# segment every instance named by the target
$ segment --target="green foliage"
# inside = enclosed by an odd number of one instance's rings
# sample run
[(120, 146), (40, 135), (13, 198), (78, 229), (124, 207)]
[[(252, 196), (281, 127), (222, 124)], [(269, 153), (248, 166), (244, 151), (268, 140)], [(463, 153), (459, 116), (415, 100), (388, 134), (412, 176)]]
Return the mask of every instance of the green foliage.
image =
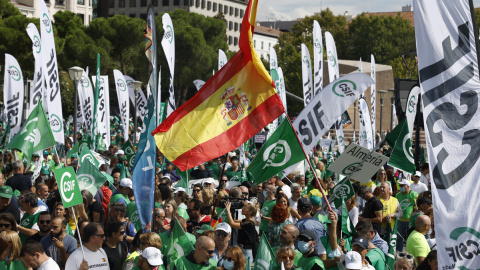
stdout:
[(416, 59), (411, 57), (409, 58), (405, 57), (405, 61), (407, 62), (407, 66), (406, 66), (402, 57), (400, 56), (389, 62), (389, 65), (391, 65), (393, 70), (393, 74), (394, 78), (408, 79), (409, 78), (414, 79), (418, 79), (418, 64), (416, 64)]
[(9, 0), (0, 0), (0, 19), (4, 19), (12, 16), (21, 15), (20, 11), (15, 7), (11, 4)]

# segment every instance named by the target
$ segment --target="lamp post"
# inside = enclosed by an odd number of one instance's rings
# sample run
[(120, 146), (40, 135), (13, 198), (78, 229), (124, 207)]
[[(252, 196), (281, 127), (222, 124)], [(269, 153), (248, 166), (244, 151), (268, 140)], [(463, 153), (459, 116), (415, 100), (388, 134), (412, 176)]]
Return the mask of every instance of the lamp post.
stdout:
[(393, 130), (394, 124), (394, 119), (393, 115), (395, 103), (395, 95), (394, 90), (395, 89), (391, 88), (387, 91), (390, 93), (391, 107), (391, 126), (390, 124), (391, 130), (389, 131)]
[(382, 134), (383, 134), (382, 128), (383, 118), (383, 110), (384, 100), (387, 93), (387, 91), (385, 90), (378, 90), (377, 93), (379, 94), (380, 100), (380, 106), (381, 104), (380, 113), (380, 140), (384, 139), (383, 138)]
[(76, 144), (77, 140), (77, 119), (78, 95), (78, 83), (81, 78), (83, 71), (83, 69), (77, 66), (76, 66), (69, 68), (69, 75), (72, 80), (74, 83), (74, 91), (75, 89), (74, 98), (74, 145)]
[(142, 83), (139, 81), (133, 81), (132, 83), (132, 87), (134, 91), (135, 95), (135, 100), (134, 119), (134, 131), (133, 142), (134, 144), (137, 143), (136, 133), (137, 131), (137, 106), (138, 96), (138, 92), (140, 89)]

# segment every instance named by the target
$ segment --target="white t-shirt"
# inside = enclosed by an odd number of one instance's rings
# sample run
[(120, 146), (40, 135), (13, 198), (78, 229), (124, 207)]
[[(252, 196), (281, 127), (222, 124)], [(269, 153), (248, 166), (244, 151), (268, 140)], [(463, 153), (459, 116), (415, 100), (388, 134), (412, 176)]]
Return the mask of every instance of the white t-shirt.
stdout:
[(410, 189), (414, 191), (419, 194), (423, 192), (428, 191), (428, 187), (423, 183), (419, 181), (418, 184), (413, 183), (410, 185)]
[(430, 177), (429, 174), (425, 175), (421, 174), (419, 182), (423, 183), (427, 186), (428, 186)]
[(281, 187), (281, 189), (285, 195), (289, 198), (293, 197), (292, 196), (291, 189), (288, 185), (285, 185)]
[(290, 205), (292, 209), (297, 210), (298, 200), (296, 203), (293, 199), (292, 201), (292, 198), (289, 198)]
[(36, 270), (60, 270), (60, 269), (57, 263), (51, 258), (48, 259), (48, 260), (41, 264), (39, 268)]
[[(108, 262), (108, 258), (105, 252), (102, 248), (95, 252), (90, 251), (88, 248), (84, 247), (85, 259), (89, 265), (89, 269), (94, 270), (110, 270)], [(81, 246), (71, 254), (66, 262), (65, 269), (71, 270), (75, 270), (79, 269), (81, 264), (83, 260), (83, 256)]]

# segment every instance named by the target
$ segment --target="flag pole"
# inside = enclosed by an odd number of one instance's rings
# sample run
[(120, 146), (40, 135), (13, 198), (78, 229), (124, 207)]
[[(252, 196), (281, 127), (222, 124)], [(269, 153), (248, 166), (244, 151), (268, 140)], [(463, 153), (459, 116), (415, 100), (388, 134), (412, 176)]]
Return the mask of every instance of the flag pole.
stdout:
[(320, 183), (315, 172), (305, 151), (302, 144), (299, 139), (296, 131), (292, 123), (288, 114), (286, 114), (288, 120), (293, 130), (298, 142), (299, 143), (306, 158), (310, 168), (313, 174), (314, 178), (317, 183), (322, 194), (325, 199), (326, 204), (329, 210), (329, 211), (333, 211), (324, 192), (323, 188)]
[(77, 219), (75, 213), (74, 207), (73, 206), (71, 207), (70, 208), (72, 212), (74, 217), (74, 221), (76, 225), (76, 229), (77, 231), (82, 252), (83, 257), (84, 261), (85, 259), (84, 249), (81, 237), (78, 226)]

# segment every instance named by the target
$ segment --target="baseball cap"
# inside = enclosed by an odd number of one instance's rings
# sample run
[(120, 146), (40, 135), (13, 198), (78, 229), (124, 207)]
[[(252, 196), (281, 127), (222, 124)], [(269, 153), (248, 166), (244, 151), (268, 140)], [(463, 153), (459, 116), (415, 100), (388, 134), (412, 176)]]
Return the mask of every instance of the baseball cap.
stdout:
[(45, 175), (49, 175), (50, 174), (50, 170), (49, 167), (45, 166), (42, 166), (41, 171), (41, 173)]
[(182, 187), (178, 187), (177, 189), (176, 187), (173, 193), (176, 194), (176, 193), (181, 191), (185, 192), (185, 189)]
[(220, 223), (216, 226), (215, 232), (216, 231), (221, 230), (229, 234), (231, 234), (231, 228), (229, 224), (224, 222)]
[(165, 174), (167, 175), (163, 175), (161, 178), (161, 179), (166, 178), (170, 180), (171, 180), (171, 178), (169, 174)]
[(39, 154), (37, 153), (33, 153), (32, 156), (35, 157), (39, 157)]
[(296, 207), (304, 209), (307, 208), (311, 207), (312, 205), (309, 199), (307, 198), (300, 198), (298, 201), (298, 206)]
[(310, 200), (311, 204), (315, 206), (320, 207), (322, 206), (322, 199), (320, 197), (313, 195), (310, 198)]
[(124, 151), (122, 150), (118, 150), (115, 154), (115, 155), (119, 155), (120, 153), (120, 155), (124, 155)]
[(400, 185), (405, 185), (410, 186), (410, 184), (411, 184), (409, 180), (405, 178), (402, 179), (402, 180), (397, 183)]
[(203, 184), (207, 183), (210, 184), (214, 184), (215, 183), (213, 178), (205, 178), (203, 182)]
[(316, 241), (317, 237), (315, 233), (311, 230), (306, 229), (308, 230), (303, 230), (298, 237), (298, 239), (300, 239), (305, 238), (309, 240), (307, 241)]
[(162, 256), (162, 254), (160, 250), (154, 247), (146, 247), (142, 252), (141, 256), (145, 258), (151, 266), (158, 266), (163, 265)]
[(127, 157), (126, 156), (122, 156), (119, 158), (122, 162), (123, 161), (127, 160)]
[(358, 252), (354, 251), (350, 251), (345, 254), (345, 265), (347, 269), (361, 269), (362, 267), (362, 260), (361, 256)]
[(43, 153), (43, 155), (49, 155), (49, 152), (46, 150), (44, 150)]
[(421, 177), (421, 172), (420, 171), (416, 171), (414, 175), (414, 176)]
[(195, 233), (196, 234), (200, 234), (204, 232), (204, 231), (213, 230), (214, 230), (213, 227), (207, 224), (203, 224)]
[(131, 179), (127, 178), (123, 178), (123, 180), (122, 178), (119, 184), (119, 186), (123, 187), (127, 187), (131, 189), (133, 189), (133, 184)]
[(367, 249), (368, 247), (368, 240), (364, 239), (366, 238), (356, 237), (358, 238), (353, 239), (351, 246), (353, 247), (353, 245), (358, 245), (363, 249)]
[(0, 197), (7, 198), (9, 199), (12, 198), (13, 192), (11, 187), (9, 186), (3, 185), (5, 186), (0, 187)]
[(71, 158), (78, 158), (78, 155), (75, 153), (71, 155)]

